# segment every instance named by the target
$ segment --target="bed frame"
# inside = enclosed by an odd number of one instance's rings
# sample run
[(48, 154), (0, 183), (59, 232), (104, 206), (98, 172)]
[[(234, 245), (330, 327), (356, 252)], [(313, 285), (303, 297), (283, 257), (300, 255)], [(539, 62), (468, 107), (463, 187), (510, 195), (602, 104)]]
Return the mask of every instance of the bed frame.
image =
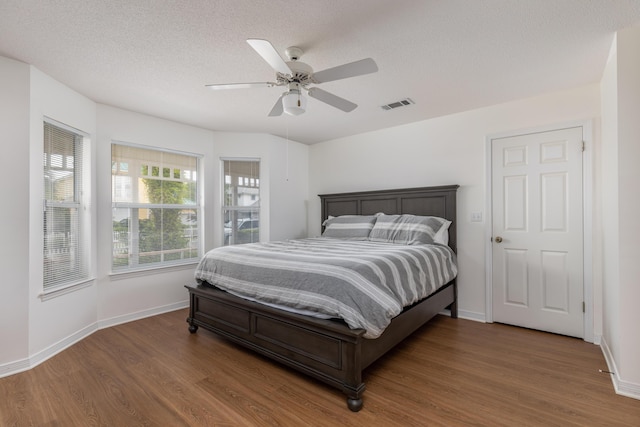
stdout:
[[(202, 285), (190, 284), (186, 286), (190, 293), (189, 331), (194, 334), (200, 326), (219, 335), (337, 388), (346, 393), (348, 409), (359, 412), (363, 405), (362, 397), (365, 387), (362, 377), (363, 370), (437, 314), (447, 308), (451, 310), (451, 317), (457, 317), (457, 290), (455, 279), (427, 298), (406, 309), (392, 321), (381, 336), (376, 339), (364, 339), (364, 330), (352, 330), (343, 321), (319, 319), (283, 311), (239, 298), (206, 284)], [(439, 216), (452, 221), (449, 231), (449, 246), (456, 251), (456, 197), (457, 185), (321, 195), (323, 222), (329, 215), (336, 216), (350, 214), (367, 215), (382, 212), (389, 214), (409, 214)]]

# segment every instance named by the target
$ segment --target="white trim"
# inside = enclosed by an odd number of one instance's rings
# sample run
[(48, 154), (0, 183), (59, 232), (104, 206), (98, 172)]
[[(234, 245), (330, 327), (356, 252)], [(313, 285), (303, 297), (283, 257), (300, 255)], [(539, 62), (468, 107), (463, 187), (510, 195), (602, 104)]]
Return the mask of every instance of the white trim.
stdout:
[(583, 274), (584, 290), (583, 297), (585, 305), (584, 326), (584, 333), (583, 340), (589, 342), (595, 342), (594, 327), (594, 301), (593, 278), (593, 165), (593, 153), (595, 145), (594, 142), (592, 121), (586, 121), (582, 124), (583, 130), (583, 139), (585, 146), (583, 153)]
[(12, 362), (0, 365), (0, 378), (26, 371), (35, 367), (92, 334), (98, 330), (141, 319), (189, 307), (189, 301), (185, 300), (167, 305), (153, 308), (96, 322), (87, 326), (52, 345), (27, 358)]
[(1, 378), (22, 372), (29, 370), (31, 367), (29, 363), (29, 359), (19, 359), (21, 360), (0, 365), (0, 378)]
[[(226, 156), (221, 156), (220, 155), (219, 160), (223, 162), (226, 161), (245, 161), (249, 162), (252, 161), (257, 162), (261, 162), (261, 157), (238, 157), (230, 156), (232, 157)], [(224, 175), (224, 168), (223, 170), (223, 177)]]
[[(151, 209), (156, 208), (179, 209), (190, 209), (192, 206), (195, 211), (200, 207), (196, 204), (192, 205), (182, 204), (176, 204), (142, 203), (113, 202), (112, 205), (113, 208), (120, 208)], [(189, 182), (195, 182), (194, 180)]]
[[(486, 323), (484, 319), (484, 314), (475, 312), (467, 311), (462, 310), (458, 309), (458, 318), (482, 323)], [(449, 309), (445, 309), (438, 313), (438, 314), (447, 316), (451, 317), (451, 312)]]
[(494, 135), (486, 136), (485, 147), (485, 159), (486, 165), (485, 169), (486, 173), (485, 178), (485, 192), (486, 196), (485, 205), (485, 221), (484, 225), (485, 229), (485, 321), (488, 323), (493, 323), (492, 285), (493, 281), (492, 260), (492, 201), (493, 197), (492, 192), (492, 140), (498, 137)]
[(30, 369), (38, 365), (87, 337), (97, 330), (97, 325), (94, 323), (87, 326), (52, 345), (30, 356), (29, 359)]
[(583, 120), (506, 132), (488, 135), (485, 141), (485, 158), (486, 168), (485, 185), (486, 191), (485, 210), (486, 214), (485, 231), (485, 322), (493, 323), (492, 290), (492, 245), (491, 241), (492, 227), (492, 141), (496, 139), (572, 128), (581, 127), (585, 144), (585, 150), (583, 154), (583, 296), (585, 304), (585, 310), (583, 332), (583, 340), (589, 342), (595, 342), (594, 329), (593, 272), (591, 268), (593, 264), (593, 249), (592, 245), (593, 225), (592, 207), (593, 185), (593, 159), (592, 154), (594, 146), (593, 139), (593, 120)]
[(474, 321), (484, 323), (486, 323), (485, 314), (481, 313), (463, 310), (458, 309), (458, 318)]
[(67, 294), (93, 285), (96, 277), (90, 277), (90, 278), (69, 284), (64, 285), (51, 288), (44, 289), (38, 296), (42, 301), (46, 301)]
[(42, 121), (62, 129), (68, 132), (77, 134), (82, 137), (86, 139), (91, 139), (91, 135), (86, 132), (58, 121), (50, 117), (43, 115), (42, 117)]
[(93, 323), (44, 349), (26, 359), (25, 359), (0, 366), (0, 378), (26, 371), (35, 367), (90, 335), (97, 330), (97, 325)]
[(600, 346), (602, 342), (603, 336), (599, 334), (594, 334), (594, 339), (593, 344), (596, 345)]
[(611, 378), (615, 392), (620, 395), (640, 400), (640, 384), (628, 382), (621, 379), (617, 367), (615, 363), (615, 359), (612, 354), (604, 337), (601, 337), (601, 349), (606, 362), (609, 373), (608, 374)]
[(164, 274), (168, 272), (175, 271), (187, 270), (191, 269), (199, 263), (200, 258), (196, 259), (192, 259), (188, 261), (180, 262), (176, 262), (172, 264), (166, 264), (162, 265), (156, 264), (152, 267), (144, 267), (119, 271), (111, 271), (108, 275), (112, 281), (117, 280), (126, 279), (134, 277), (148, 276), (150, 274)]
[(132, 313), (98, 321), (98, 329), (103, 329), (125, 323), (157, 315), (182, 309), (189, 307), (189, 301), (187, 300), (182, 301), (162, 306), (144, 310)]

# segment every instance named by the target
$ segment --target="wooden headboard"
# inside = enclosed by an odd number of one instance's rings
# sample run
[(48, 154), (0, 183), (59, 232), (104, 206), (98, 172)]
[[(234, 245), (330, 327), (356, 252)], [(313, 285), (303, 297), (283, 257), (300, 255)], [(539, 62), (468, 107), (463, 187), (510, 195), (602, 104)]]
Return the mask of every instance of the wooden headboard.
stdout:
[(321, 218), (323, 223), (329, 216), (352, 215), (372, 215), (381, 212), (387, 214), (410, 214), (426, 216), (437, 216), (452, 221), (449, 231), (449, 245), (455, 252), (457, 248), (456, 229), (456, 193), (459, 185), (442, 186), (358, 192), (318, 195), (321, 199)]

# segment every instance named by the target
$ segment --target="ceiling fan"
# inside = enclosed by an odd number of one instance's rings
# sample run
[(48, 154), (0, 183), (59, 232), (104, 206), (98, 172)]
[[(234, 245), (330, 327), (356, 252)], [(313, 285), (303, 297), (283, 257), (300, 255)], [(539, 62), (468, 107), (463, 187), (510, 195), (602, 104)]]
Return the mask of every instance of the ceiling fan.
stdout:
[(273, 107), (268, 116), (280, 116), (283, 112), (292, 115), (298, 115), (304, 113), (306, 106), (306, 99), (303, 95), (303, 90), (307, 92), (309, 96), (343, 111), (350, 112), (356, 108), (357, 104), (316, 87), (308, 87), (313, 84), (317, 84), (373, 73), (379, 70), (373, 59), (368, 58), (316, 72), (308, 65), (298, 60), (304, 52), (298, 47), (293, 46), (286, 49), (285, 53), (289, 61), (284, 60), (269, 41), (261, 39), (247, 39), (248, 44), (276, 71), (276, 82), (268, 82), (219, 84), (205, 85), (214, 90), (237, 89), (247, 88), (283, 86), (288, 90), (282, 94)]

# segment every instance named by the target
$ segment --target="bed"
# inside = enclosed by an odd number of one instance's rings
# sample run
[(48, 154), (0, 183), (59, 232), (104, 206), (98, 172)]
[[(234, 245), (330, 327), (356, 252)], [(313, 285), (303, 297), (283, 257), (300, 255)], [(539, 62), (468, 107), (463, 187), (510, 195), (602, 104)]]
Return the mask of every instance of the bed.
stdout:
[[(194, 333), (201, 327), (339, 389), (347, 396), (347, 406), (352, 412), (362, 409), (364, 389), (363, 370), (440, 312), (449, 309), (451, 317), (457, 317), (457, 289), (454, 277), (428, 296), (403, 309), (374, 339), (369, 338), (367, 330), (350, 328), (344, 320), (324, 319), (287, 311), (234, 295), (205, 282), (188, 284), (190, 303), (188, 322), (190, 332)], [(456, 199), (457, 185), (320, 195), (322, 220), (346, 215), (405, 214), (440, 217), (450, 221), (447, 246), (455, 253), (456, 247)]]

